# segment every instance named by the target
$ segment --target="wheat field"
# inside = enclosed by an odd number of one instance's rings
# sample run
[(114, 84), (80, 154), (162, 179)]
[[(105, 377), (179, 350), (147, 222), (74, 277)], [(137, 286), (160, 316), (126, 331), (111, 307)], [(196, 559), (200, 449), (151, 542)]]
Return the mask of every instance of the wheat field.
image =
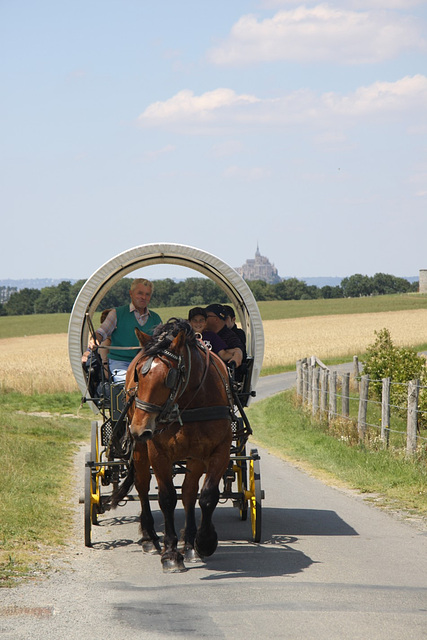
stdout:
[(0, 390), (7, 391), (16, 391), (24, 393), (49, 393), (77, 391), (77, 386), (71, 368), (68, 356), (68, 339), (67, 334), (51, 334), (47, 335), (0, 339)]
[(299, 358), (315, 355), (321, 359), (358, 355), (364, 353), (366, 349), (375, 339), (375, 332), (385, 328), (389, 329), (393, 342), (399, 346), (410, 346), (427, 343), (427, 309), (418, 310), (342, 315), (318, 316), (268, 321), (264, 322), (265, 348), (264, 367), (292, 364)]
[[(362, 354), (375, 339), (375, 332), (387, 327), (395, 344), (401, 346), (409, 346), (427, 343), (427, 310), (417, 310), (346, 315), (334, 315), (264, 321), (265, 347), (264, 367), (294, 364), (297, 359), (313, 355), (323, 359)], [(52, 334), (48, 335), (0, 339), (0, 390), (28, 393), (48, 393), (77, 391), (77, 386), (72, 373), (68, 357), (67, 334)]]

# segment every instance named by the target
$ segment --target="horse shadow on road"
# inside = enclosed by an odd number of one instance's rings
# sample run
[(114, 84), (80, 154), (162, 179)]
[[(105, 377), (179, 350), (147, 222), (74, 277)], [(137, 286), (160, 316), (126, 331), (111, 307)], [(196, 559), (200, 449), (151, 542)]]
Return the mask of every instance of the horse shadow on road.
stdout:
[[(214, 520), (219, 540), (219, 546), (214, 555), (199, 562), (186, 564), (189, 571), (207, 570), (210, 574), (201, 576), (200, 580), (214, 580), (247, 577), (265, 577), (290, 575), (302, 572), (317, 562), (298, 548), (301, 538), (313, 536), (358, 536), (357, 532), (337, 515), (335, 511), (316, 509), (293, 509), (264, 507), (262, 511), (262, 535), (260, 543), (252, 543), (252, 534), (250, 512), (246, 521), (240, 521), (238, 509), (222, 505), (214, 514)], [(104, 536), (93, 544), (94, 549), (101, 551), (134, 545), (139, 548), (138, 535), (138, 516), (118, 516), (105, 518), (101, 523), (101, 530), (110, 530), (109, 536)], [(161, 511), (154, 510), (157, 533), (162, 536), (163, 526)], [(176, 513), (177, 532), (184, 523), (184, 510), (177, 508)], [(132, 537), (117, 537), (122, 525), (126, 529), (126, 533)], [(127, 524), (132, 526), (131, 532)]]
[(218, 510), (215, 520), (220, 542), (217, 553), (206, 561), (206, 566), (213, 572), (202, 580), (239, 577), (268, 577), (298, 574), (317, 562), (295, 547), (301, 537), (316, 536), (358, 536), (357, 532), (337, 515), (334, 511), (310, 509), (298, 509), (262, 508), (262, 538), (259, 544), (251, 542), (251, 525), (249, 513), (247, 522), (236, 521), (236, 512), (231, 507)]

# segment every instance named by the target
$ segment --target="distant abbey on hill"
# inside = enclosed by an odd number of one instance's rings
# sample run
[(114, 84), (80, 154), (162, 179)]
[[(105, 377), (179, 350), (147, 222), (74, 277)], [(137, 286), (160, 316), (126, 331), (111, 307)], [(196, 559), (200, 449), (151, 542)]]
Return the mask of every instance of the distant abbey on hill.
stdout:
[(258, 244), (254, 259), (248, 259), (244, 265), (235, 269), (245, 280), (262, 280), (271, 284), (276, 284), (282, 280), (278, 274), (277, 268), (271, 263), (267, 257), (261, 255)]

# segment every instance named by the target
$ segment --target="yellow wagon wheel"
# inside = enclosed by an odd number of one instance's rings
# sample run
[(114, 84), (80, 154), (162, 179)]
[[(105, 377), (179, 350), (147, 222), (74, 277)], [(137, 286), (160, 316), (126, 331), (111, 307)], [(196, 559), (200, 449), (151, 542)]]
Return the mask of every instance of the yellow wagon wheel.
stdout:
[(91, 543), (92, 526), (94, 506), (93, 498), (94, 488), (91, 454), (87, 453), (85, 457), (84, 489), (84, 532), (85, 546), (90, 547)]
[(249, 470), (249, 490), (247, 493), (251, 517), (252, 537), (253, 542), (257, 543), (261, 541), (262, 514), (261, 509), (261, 502), (263, 497), (263, 493), (261, 488), (260, 469), (258, 452), (255, 448), (250, 451)]
[(95, 464), (100, 462), (99, 447), (98, 425), (97, 421), (93, 421), (91, 431), (91, 452), (86, 454), (85, 461), (84, 488), (84, 530), (85, 546), (91, 547), (92, 541), (92, 525), (99, 523), (97, 519), (101, 497), (100, 492), (100, 480), (101, 468)]
[[(95, 466), (92, 473), (92, 495), (91, 499), (92, 505), (92, 524), (97, 525), (98, 523), (98, 514), (100, 513), (101, 499), (100, 479), (104, 472), (104, 467)], [(96, 463), (100, 463), (99, 436), (99, 426), (97, 421), (92, 421), (91, 428), (91, 460)]]
[(238, 503), (239, 509), (239, 516), (242, 521), (246, 521), (248, 513), (248, 501), (247, 497), (248, 491), (248, 476), (246, 454), (245, 446), (239, 453), (242, 459), (237, 458), (232, 469), (235, 471), (237, 480), (237, 490), (239, 497)]

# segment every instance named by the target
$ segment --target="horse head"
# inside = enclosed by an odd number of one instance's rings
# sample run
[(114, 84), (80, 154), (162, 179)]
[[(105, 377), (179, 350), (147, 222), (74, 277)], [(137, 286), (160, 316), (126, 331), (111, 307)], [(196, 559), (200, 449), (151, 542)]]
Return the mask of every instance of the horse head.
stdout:
[(133, 366), (129, 368), (126, 380), (126, 390), (134, 389), (135, 399), (131, 418), (130, 429), (131, 435), (136, 441), (145, 442), (152, 439), (159, 421), (172, 422), (179, 417), (179, 411), (175, 401), (185, 378), (185, 371), (184, 356), (186, 340), (186, 333), (183, 329), (167, 343), (167, 349), (164, 345), (164, 341), (157, 336), (153, 339), (138, 329), (134, 330), (144, 351), (134, 361)]

